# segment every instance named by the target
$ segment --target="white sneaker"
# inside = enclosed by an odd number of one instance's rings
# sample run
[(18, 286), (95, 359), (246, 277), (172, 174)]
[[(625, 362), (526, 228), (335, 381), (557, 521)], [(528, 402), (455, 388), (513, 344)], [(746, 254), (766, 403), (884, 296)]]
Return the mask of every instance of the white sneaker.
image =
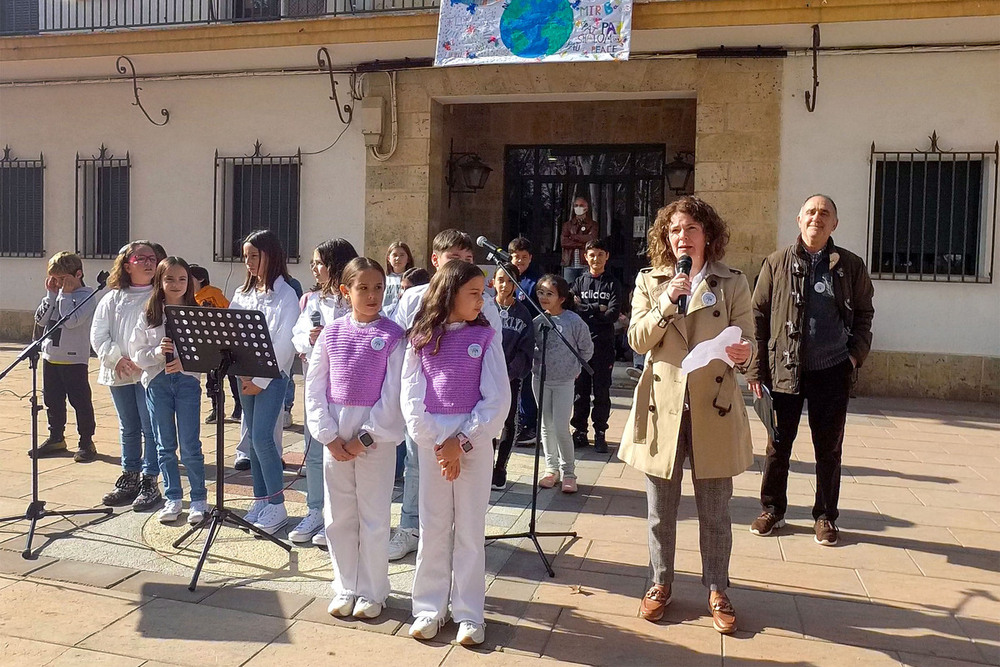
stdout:
[(345, 594), (339, 594), (333, 598), (328, 606), (328, 613), (333, 616), (344, 617), (351, 615), (355, 607), (356, 596)]
[(284, 502), (277, 504), (267, 504), (260, 513), (258, 519), (254, 524), (258, 529), (272, 535), (287, 523), (288, 517)]
[(291, 427), (292, 423), (292, 415), (290, 410), (283, 410), (283, 428), (287, 429)]
[(188, 523), (193, 526), (199, 524), (204, 520), (208, 510), (207, 501), (201, 500), (203, 501), (191, 501), (188, 513)]
[(173, 500), (167, 499), (163, 508), (158, 513), (158, 520), (162, 523), (167, 524), (172, 523), (178, 519), (182, 511), (182, 500)]
[(485, 624), (477, 624), (470, 621), (461, 621), (458, 632), (456, 636), (456, 642), (462, 645), (471, 646), (482, 644), (485, 638)]
[(267, 501), (263, 500), (254, 500), (249, 507), (243, 518), (249, 523), (254, 524), (257, 522), (261, 512), (267, 505)]
[(325, 530), (321, 530), (313, 535), (311, 541), (313, 545), (318, 547), (327, 548), (328, 544), (326, 535)]
[(359, 597), (353, 609), (352, 614), (355, 618), (369, 619), (373, 619), (379, 616), (383, 610), (383, 605), (363, 597)]
[(409, 632), (409, 636), (416, 639), (429, 640), (434, 638), (444, 623), (443, 619), (438, 619), (432, 616), (426, 615), (419, 615), (415, 620), (411, 626)]
[(322, 510), (309, 510), (307, 514), (288, 535), (289, 539), (293, 542), (298, 543), (309, 543), (313, 536), (319, 531), (323, 529), (325, 524)]
[(417, 550), (419, 542), (419, 534), (415, 529), (397, 528), (389, 542), (388, 555), (388, 560), (393, 561), (401, 559), (410, 553)]

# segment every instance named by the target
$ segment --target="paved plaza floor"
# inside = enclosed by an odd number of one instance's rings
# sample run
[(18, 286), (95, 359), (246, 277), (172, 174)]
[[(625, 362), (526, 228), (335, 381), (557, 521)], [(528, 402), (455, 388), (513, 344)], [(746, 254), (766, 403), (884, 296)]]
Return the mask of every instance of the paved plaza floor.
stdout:
[[(724, 638), (713, 629), (701, 578), (696, 514), (688, 478), (679, 515), (674, 599), (663, 621), (654, 625), (637, 617), (638, 603), (648, 584), (645, 479), (610, 455), (582, 454), (578, 465), (580, 492), (573, 497), (550, 489), (539, 494), (539, 531), (576, 531), (577, 538), (542, 538), (557, 575), (549, 579), (530, 542), (498, 539), (487, 548), (487, 641), (474, 651), (448, 643), (457, 629), (450, 623), (435, 642), (421, 643), (407, 637), (414, 554), (390, 567), (393, 589), (388, 610), (374, 622), (342, 621), (326, 614), (331, 568), (324, 550), (296, 547), (290, 553), (229, 526), (223, 529), (194, 593), (186, 588), (205, 535), (175, 549), (172, 544), (186, 526), (158, 524), (154, 514), (117, 509), (112, 517), (46, 517), (33, 540), (37, 559), (22, 559), (27, 522), (0, 523), (0, 665), (515, 665), (557, 662), (594, 665), (905, 665), (913, 667), (963, 667), (1000, 663), (1000, 424), (996, 406), (941, 401), (863, 398), (852, 401), (845, 440), (839, 546), (817, 546), (812, 534), (813, 457), (805, 418), (794, 451), (789, 486), (788, 525), (774, 537), (756, 538), (747, 527), (760, 510), (757, 498), (765, 439), (761, 424), (751, 416), (756, 458), (752, 468), (735, 479), (731, 598), (738, 612), (740, 631)], [(120, 473), (116, 418), (107, 388), (97, 386), (94, 361), (91, 375), (98, 426), (98, 461), (75, 465), (70, 454), (40, 461), (39, 492), (49, 510), (95, 508)], [(31, 497), (29, 371), (22, 366), (0, 384), (0, 516), (23, 514)], [(487, 524), (499, 535), (527, 528), (533, 449), (516, 448), (507, 491), (493, 493)], [(249, 475), (225, 468), (227, 502), (238, 509), (248, 505)], [(289, 469), (287, 502), (293, 522), (304, 513), (305, 480)], [(286, 461), (302, 461), (300, 378), (294, 428), (285, 432)], [(616, 391), (609, 441), (618, 443), (632, 395)], [(214, 426), (201, 431), (209, 478), (215, 480)], [(0, 343), (0, 369), (10, 363), (20, 346)], [(234, 448), (239, 428), (226, 426), (226, 452)], [(75, 446), (73, 413), (67, 439)], [(392, 512), (399, 514), (398, 487)]]

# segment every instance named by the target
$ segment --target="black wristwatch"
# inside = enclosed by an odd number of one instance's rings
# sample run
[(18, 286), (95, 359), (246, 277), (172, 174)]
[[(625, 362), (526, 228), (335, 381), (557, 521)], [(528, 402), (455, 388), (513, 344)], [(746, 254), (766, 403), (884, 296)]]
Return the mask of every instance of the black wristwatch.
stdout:
[(462, 449), (465, 453), (469, 453), (473, 449), (473, 445), (465, 434), (461, 433), (457, 433), (456, 437)]
[(358, 436), (358, 439), (363, 445), (366, 449), (370, 447), (374, 444), (374, 440), (371, 434), (365, 431), (361, 431)]

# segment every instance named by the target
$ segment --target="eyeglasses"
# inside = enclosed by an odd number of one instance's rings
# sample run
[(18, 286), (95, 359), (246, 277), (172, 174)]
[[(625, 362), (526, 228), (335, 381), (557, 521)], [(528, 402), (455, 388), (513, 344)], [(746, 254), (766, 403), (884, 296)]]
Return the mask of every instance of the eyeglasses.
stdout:
[(138, 264), (142, 263), (149, 264), (154, 264), (158, 261), (155, 255), (134, 255), (128, 260), (132, 264)]

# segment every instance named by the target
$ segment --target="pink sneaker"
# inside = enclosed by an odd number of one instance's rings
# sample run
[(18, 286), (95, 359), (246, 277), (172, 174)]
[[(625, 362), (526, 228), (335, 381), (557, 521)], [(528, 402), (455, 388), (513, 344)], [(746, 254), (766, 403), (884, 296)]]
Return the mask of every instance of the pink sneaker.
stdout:
[(556, 485), (557, 481), (557, 476), (552, 473), (547, 473), (538, 481), (539, 487), (548, 489), (552, 488)]
[(561, 489), (563, 493), (571, 494), (577, 492), (578, 490), (577, 482), (575, 477), (568, 477), (563, 480)]

